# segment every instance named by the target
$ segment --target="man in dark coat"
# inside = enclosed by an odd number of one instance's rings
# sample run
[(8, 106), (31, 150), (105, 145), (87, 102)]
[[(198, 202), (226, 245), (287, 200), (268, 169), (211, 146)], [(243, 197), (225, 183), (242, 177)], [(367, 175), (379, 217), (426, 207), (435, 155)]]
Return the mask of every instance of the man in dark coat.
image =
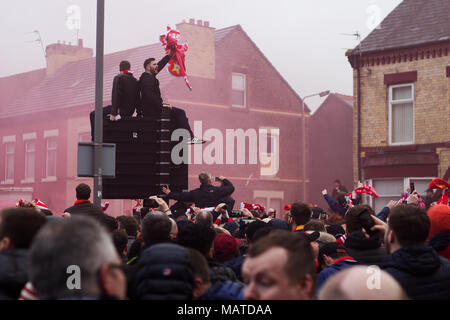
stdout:
[[(163, 102), (159, 85), (159, 81), (156, 76), (164, 67), (169, 62), (170, 58), (174, 53), (173, 49), (169, 54), (165, 56), (157, 63), (154, 57), (144, 60), (144, 67), (145, 71), (141, 76), (139, 80), (139, 89), (141, 97), (138, 110), (138, 115), (145, 117), (155, 117), (159, 118), (163, 107)], [(195, 138), (189, 124), (188, 119), (184, 110), (168, 105), (170, 109), (171, 121), (173, 122), (172, 127), (174, 129), (182, 128), (188, 131), (190, 135), (190, 144), (201, 144), (206, 142), (200, 139)]]
[(167, 195), (169, 199), (173, 199), (179, 201), (190, 201), (194, 202), (196, 207), (203, 208), (216, 206), (221, 203), (226, 203), (229, 212), (231, 211), (235, 201), (230, 196), (234, 191), (234, 186), (229, 180), (223, 177), (219, 177), (222, 183), (221, 187), (213, 186), (211, 176), (209, 173), (199, 173), (199, 179), (201, 184), (199, 188), (188, 192), (173, 192), (167, 187), (163, 187), (162, 191)]
[(121, 61), (119, 67), (120, 73), (114, 77), (113, 83), (112, 94), (112, 105), (110, 117), (111, 122), (112, 121), (116, 120), (119, 113), (121, 118), (126, 117), (132, 117), (133, 114), (138, 105), (139, 101), (139, 89), (137, 80), (130, 71), (131, 66), (128, 61)]
[(373, 219), (375, 214), (371, 207), (366, 205), (358, 205), (349, 210), (345, 218), (346, 227), (348, 235), (344, 245), (346, 247), (348, 255), (352, 257), (361, 264), (374, 265), (379, 265), (383, 261), (387, 254), (386, 249), (382, 245), (382, 240), (379, 236), (375, 235), (369, 237), (363, 230), (363, 228), (359, 219), (359, 214), (364, 210), (368, 210)]
[(45, 215), (33, 209), (25, 208), (12, 208), (3, 210), (0, 215), (0, 300), (17, 300), (22, 289), (28, 281), (28, 250), (35, 236), (40, 229), (47, 221)]
[(77, 215), (77, 214), (97, 217), (104, 214), (101, 208), (92, 204), (89, 200), (91, 192), (91, 188), (87, 184), (81, 183), (76, 188), (76, 196), (77, 200), (74, 205), (64, 210), (64, 212), (70, 213), (72, 215)]
[(382, 264), (381, 267), (395, 278), (404, 289), (410, 298), (419, 300), (430, 299), (450, 299), (450, 262), (446, 259), (439, 256), (435, 250), (426, 243), (430, 228), (430, 220), (425, 211), (414, 205), (401, 205), (394, 208), (390, 215), (387, 225), (378, 220), (376, 228), (384, 232), (384, 239), (389, 255)]

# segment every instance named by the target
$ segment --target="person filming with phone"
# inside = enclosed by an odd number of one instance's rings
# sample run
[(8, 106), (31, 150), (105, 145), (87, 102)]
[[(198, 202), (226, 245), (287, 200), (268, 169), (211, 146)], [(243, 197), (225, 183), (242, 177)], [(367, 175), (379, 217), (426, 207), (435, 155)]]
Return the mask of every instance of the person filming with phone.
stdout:
[(216, 177), (216, 181), (220, 182), (222, 186), (214, 186), (212, 182), (212, 177), (210, 173), (203, 172), (199, 174), (200, 187), (196, 189), (186, 192), (172, 192), (168, 186), (162, 186), (162, 192), (166, 194), (169, 199), (173, 199), (179, 201), (190, 201), (194, 202), (196, 207), (200, 208), (215, 207), (221, 203), (225, 203), (229, 212), (233, 209), (234, 204), (234, 200), (231, 196), (235, 189), (233, 185), (229, 180), (222, 176)]

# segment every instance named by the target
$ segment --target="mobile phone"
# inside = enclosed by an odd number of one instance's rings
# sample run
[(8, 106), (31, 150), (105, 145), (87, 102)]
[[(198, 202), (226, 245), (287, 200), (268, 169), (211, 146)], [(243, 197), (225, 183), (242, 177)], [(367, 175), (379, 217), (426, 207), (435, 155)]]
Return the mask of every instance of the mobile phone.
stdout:
[(415, 190), (415, 186), (414, 182), (410, 182), (410, 193), (413, 193)]
[(367, 209), (363, 209), (365, 210), (361, 211), (359, 215), (358, 214), (359, 221), (361, 225), (367, 233), (369, 236), (373, 236), (376, 232), (372, 231), (371, 229), (375, 224), (375, 222)]

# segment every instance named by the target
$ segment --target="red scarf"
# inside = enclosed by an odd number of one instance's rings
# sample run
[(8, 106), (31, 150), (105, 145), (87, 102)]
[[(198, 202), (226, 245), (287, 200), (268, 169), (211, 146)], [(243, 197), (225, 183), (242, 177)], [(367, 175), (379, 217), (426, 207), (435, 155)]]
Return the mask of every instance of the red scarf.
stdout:
[(76, 205), (80, 203), (86, 202), (90, 202), (91, 201), (87, 200), (82, 199), (80, 200), (75, 201), (74, 205)]

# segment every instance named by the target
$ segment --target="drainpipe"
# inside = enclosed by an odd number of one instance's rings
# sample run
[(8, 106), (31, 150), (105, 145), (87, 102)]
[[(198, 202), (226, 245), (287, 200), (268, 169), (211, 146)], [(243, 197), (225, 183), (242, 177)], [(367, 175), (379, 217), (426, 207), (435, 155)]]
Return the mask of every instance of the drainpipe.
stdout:
[(357, 64), (357, 150), (358, 176), (358, 180), (361, 181), (362, 179), (362, 171), (361, 150), (361, 91), (360, 84), (361, 80), (360, 65), (360, 61), (358, 61)]

